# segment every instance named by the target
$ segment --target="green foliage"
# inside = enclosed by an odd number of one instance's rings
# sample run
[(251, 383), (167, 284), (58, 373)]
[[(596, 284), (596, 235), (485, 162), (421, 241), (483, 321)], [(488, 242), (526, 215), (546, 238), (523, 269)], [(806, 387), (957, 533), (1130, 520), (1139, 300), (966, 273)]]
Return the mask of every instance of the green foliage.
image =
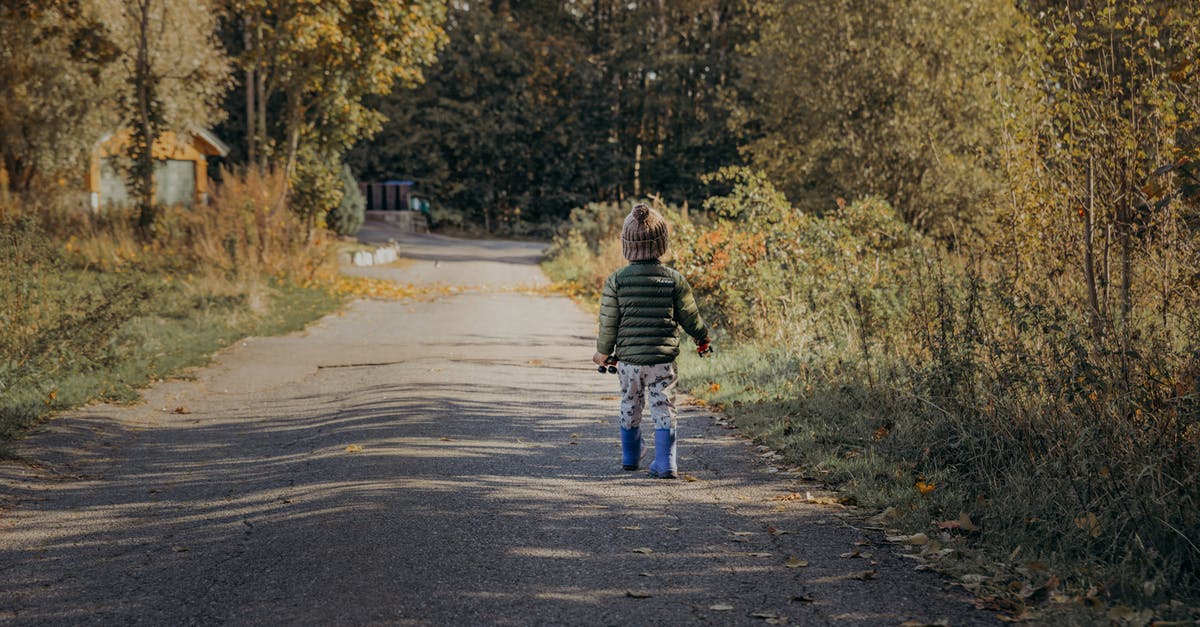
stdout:
[(350, 160), (366, 179), (410, 178), (444, 204), (491, 231), (561, 218), (590, 199), (615, 201), (653, 191), (674, 202), (699, 199), (703, 188), (698, 179), (702, 173), (737, 160), (736, 137), (726, 131), (722, 89), (729, 84), (734, 58), (728, 52), (746, 38), (743, 2), (675, 0), (655, 4), (606, 1), (580, 7), (560, 2), (473, 4), (453, 9), (448, 24), (449, 42), (423, 86), (411, 92), (394, 92), (380, 104), (391, 121), (377, 138), (355, 149)]
[(15, 191), (28, 191), (39, 174), (52, 177), (60, 172), (81, 167), (87, 150), (117, 123), (116, 111), (107, 103), (113, 98), (116, 50), (97, 14), (82, 3), (70, 1), (26, 0), (0, 3), (0, 84), (5, 86), (0, 103), (0, 154), (9, 184)]
[[(242, 88), (247, 156), (258, 156), (260, 167), (265, 167), (269, 156), (285, 159), (285, 169), (292, 175), (297, 167), (311, 167), (311, 157), (303, 153), (322, 152), (337, 160), (356, 142), (377, 133), (385, 117), (366, 102), (366, 96), (390, 93), (394, 87), (409, 88), (423, 81), (422, 68), (433, 62), (446, 36), (441, 27), (447, 13), (445, 0), (341, 0), (310, 3), (286, 0), (229, 0), (228, 9), (232, 18), (226, 24), (226, 41), (236, 42), (241, 47), (240, 64), (244, 72)], [(311, 172), (288, 183), (315, 183)], [(308, 166), (300, 166), (299, 161), (309, 159)]]
[(1002, 123), (1029, 124), (1029, 118), (1010, 119), (1012, 109), (1031, 101), (1025, 82), (1013, 80), (1030, 60), (1021, 58), (1033, 35), (1013, 3), (1005, 0), (907, 0), (899, 2), (805, 1), (760, 3), (761, 34), (742, 58), (744, 81), (738, 88), (739, 104), (735, 122), (758, 132), (745, 149), (755, 166), (765, 171), (796, 204), (808, 211), (821, 211), (839, 197), (880, 196), (897, 208), (906, 220), (928, 232), (949, 236), (968, 226), (978, 227), (1008, 195), (998, 167), (1003, 148)]
[(290, 207), (302, 217), (310, 230), (323, 227), (323, 220), (330, 211), (339, 206), (343, 199), (345, 186), (341, 173), (341, 165), (335, 158), (327, 153), (306, 148), (299, 157), (293, 176), (289, 177), (292, 189), (289, 199)]
[(351, 170), (349, 165), (343, 165), (341, 170), (342, 196), (341, 200), (337, 206), (329, 211), (326, 217), (326, 224), (331, 230), (340, 235), (349, 236), (356, 234), (364, 222), (366, 201)]
[[(711, 214), (690, 219), (672, 213), (674, 263), (691, 281), (707, 319), (720, 329), (716, 359), (683, 358), (684, 386), (727, 412), (744, 432), (766, 443), (813, 476), (840, 483), (861, 504), (897, 511), (892, 523), (933, 532), (932, 522), (968, 516), (979, 532), (951, 542), (959, 554), (981, 555), (978, 562), (941, 561), (940, 567), (993, 574), (999, 595), (1010, 580), (1028, 580), (1031, 564), (1039, 564), (1077, 595), (1100, 585), (1112, 597), (1147, 606), (1166, 599), (1198, 600), (1200, 560), (1190, 537), (1200, 522), (1200, 321), (1199, 233), (1173, 226), (1161, 232), (1173, 255), (1134, 256), (1134, 276), (1154, 271), (1176, 278), (1167, 292), (1135, 291), (1134, 315), (1120, 341), (1096, 342), (1080, 300), (1082, 276), (1057, 273), (1057, 240), (1077, 231), (1075, 224), (1047, 225), (1041, 247), (1029, 246), (1019, 256), (1003, 246), (946, 250), (878, 198), (834, 206), (818, 215), (791, 208), (761, 174), (737, 169), (724, 171), (714, 182), (732, 184), (729, 193), (705, 203)], [(574, 290), (588, 297), (602, 279), (604, 237), (616, 239), (618, 212), (587, 208), (574, 212), (569, 228), (557, 238), (545, 266), (553, 277), (584, 283)], [(1021, 264), (1049, 272), (1014, 271)]]

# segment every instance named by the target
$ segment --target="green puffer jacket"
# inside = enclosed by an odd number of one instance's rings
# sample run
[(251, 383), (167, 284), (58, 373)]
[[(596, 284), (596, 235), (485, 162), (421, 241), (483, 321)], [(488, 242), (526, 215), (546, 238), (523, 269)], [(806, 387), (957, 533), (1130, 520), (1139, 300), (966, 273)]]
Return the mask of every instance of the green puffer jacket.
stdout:
[(605, 355), (615, 355), (621, 361), (641, 366), (671, 362), (679, 355), (679, 344), (677, 329), (680, 325), (698, 343), (708, 337), (708, 330), (700, 315), (690, 285), (680, 273), (656, 260), (633, 262), (609, 276), (603, 288), (599, 318), (600, 328), (596, 350)]

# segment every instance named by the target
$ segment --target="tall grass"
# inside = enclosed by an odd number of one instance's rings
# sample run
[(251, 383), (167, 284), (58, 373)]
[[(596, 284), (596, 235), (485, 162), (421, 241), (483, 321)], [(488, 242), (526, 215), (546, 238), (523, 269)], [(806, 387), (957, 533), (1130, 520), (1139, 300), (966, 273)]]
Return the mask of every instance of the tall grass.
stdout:
[(0, 443), (13, 437), (46, 413), (97, 399), (124, 401), (136, 399), (136, 388), (152, 380), (204, 362), (212, 352), (244, 335), (275, 333), (297, 328), (341, 302), (328, 288), (336, 269), (329, 247), (320, 242), (306, 244), (303, 224), (280, 200), (281, 174), (250, 172), (225, 172), (209, 207), (165, 209), (147, 237), (138, 235), (132, 214), (117, 211), (93, 214), (76, 211), (51, 198), (10, 199), (0, 212), (0, 292)]
[[(1159, 225), (1158, 236), (1172, 240), (1146, 243), (1133, 268), (1140, 282), (1130, 316), (1107, 319), (1105, 333), (1097, 335), (1090, 325), (1066, 229), (1044, 229), (1040, 246), (1026, 241), (1019, 260), (1011, 249), (989, 242), (963, 242), (952, 252), (902, 224), (885, 202), (869, 199), (832, 208), (822, 217), (795, 211), (759, 176), (742, 172), (731, 196), (711, 200), (700, 221), (671, 212), (673, 264), (689, 277), (707, 317), (721, 329), (717, 360), (685, 359), (684, 386), (727, 411), (743, 431), (771, 445), (812, 476), (839, 483), (861, 504), (888, 510), (890, 523), (940, 536), (932, 522), (964, 518), (979, 530), (938, 540), (989, 555), (995, 573), (1059, 587), (1077, 596), (1098, 595), (1148, 605), (1176, 600), (1200, 602), (1200, 276), (1200, 239), (1178, 223)], [(555, 277), (591, 283), (618, 265), (598, 252), (617, 236), (618, 208), (595, 206), (581, 209), (557, 241), (545, 267)]]

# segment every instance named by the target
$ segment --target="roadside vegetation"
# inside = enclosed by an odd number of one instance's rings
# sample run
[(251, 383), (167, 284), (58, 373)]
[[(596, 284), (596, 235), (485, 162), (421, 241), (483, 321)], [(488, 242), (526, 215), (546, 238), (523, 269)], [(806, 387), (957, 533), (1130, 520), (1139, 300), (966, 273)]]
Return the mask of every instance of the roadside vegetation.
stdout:
[[(674, 227), (669, 262), (689, 277), (708, 319), (720, 330), (716, 359), (683, 358), (683, 387), (730, 417), (743, 434), (779, 453), (784, 468), (840, 487), (846, 501), (878, 513), (871, 523), (904, 532), (923, 559), (980, 595), (979, 603), (1019, 619), (1099, 605), (1113, 622), (1143, 624), (1158, 619), (1196, 620), (1200, 599), (1200, 189), (1198, 175), (1197, 15), (1192, 4), (1084, 2), (1079, 7), (930, 2), (896, 13), (878, 3), (768, 3), (769, 17), (742, 72), (756, 88), (735, 106), (735, 117), (762, 133), (744, 146), (749, 167), (728, 167), (700, 180), (711, 190), (701, 202), (658, 204)], [(545, 269), (569, 291), (593, 299), (603, 277), (621, 264), (618, 235), (626, 204), (591, 204), (572, 211), (545, 261)], [(967, 42), (945, 21), (927, 29), (915, 15), (939, 8), (995, 24), (994, 37)], [(888, 46), (923, 41), (905, 61)], [(802, 26), (810, 9), (828, 17)], [(790, 38), (796, 28), (808, 28), (812, 38)]]
[[(1024, 259), (1041, 270), (1035, 279), (1015, 281), (1012, 257), (951, 252), (908, 226), (882, 199), (864, 199), (816, 216), (797, 211), (759, 177), (748, 175), (729, 197), (714, 198), (706, 212), (664, 210), (674, 227), (670, 262), (689, 277), (707, 317), (721, 330), (713, 360), (684, 355), (682, 387), (730, 417), (743, 434), (781, 454), (786, 468), (843, 489), (846, 502), (884, 513), (873, 521), (890, 529), (927, 533), (922, 553), (943, 570), (974, 576), (970, 585), (990, 607), (1029, 618), (1050, 598), (1060, 607), (1110, 601), (1157, 609), (1161, 616), (1189, 616), (1170, 602), (1196, 604), (1200, 557), (1190, 537), (1200, 525), (1200, 430), (1197, 383), (1200, 319), (1193, 300), (1181, 300), (1162, 317), (1161, 292), (1139, 289), (1138, 309), (1154, 313), (1129, 320), (1116, 337), (1094, 338), (1077, 301), (1078, 278), (1070, 279), (1062, 258)], [(595, 300), (600, 279), (624, 263), (619, 254), (619, 224), (626, 207), (594, 205), (576, 211), (545, 262), (545, 269), (571, 293)], [(1195, 270), (1179, 265), (1181, 279)]]
[(245, 336), (277, 334), (295, 330), (342, 304), (346, 285), (339, 286), (330, 246), (326, 241), (306, 242), (303, 222), (278, 201), (281, 177), (251, 174), (227, 173), (210, 206), (203, 212), (180, 209), (163, 210), (154, 229), (159, 236), (147, 243), (137, 236), (134, 216), (121, 212), (91, 215), (44, 205), (8, 203), (0, 207), (0, 275), (0, 423), (0, 441), (9, 440), (46, 413), (96, 400), (133, 401), (144, 384), (206, 362), (212, 353)]
[[(204, 362), (215, 351), (246, 335), (279, 333), (297, 329), (353, 296), (387, 298), (419, 295), (416, 288), (337, 275), (333, 238), (355, 234), (362, 223), (365, 202), (343, 157), (353, 144), (379, 130), (385, 118), (365, 98), (417, 85), (443, 42), (444, 1), (301, 3), (279, 0), (16, 0), (0, 5), (0, 216), (0, 444), (48, 413), (95, 400), (132, 401), (138, 386)], [(219, 138), (205, 161), (186, 161), (187, 144), (170, 142), (199, 135)], [(174, 188), (158, 176), (172, 167), (188, 207), (168, 207), (157, 192)], [(227, 160), (219, 172), (215, 152)], [(215, 185), (199, 179), (213, 173)]]

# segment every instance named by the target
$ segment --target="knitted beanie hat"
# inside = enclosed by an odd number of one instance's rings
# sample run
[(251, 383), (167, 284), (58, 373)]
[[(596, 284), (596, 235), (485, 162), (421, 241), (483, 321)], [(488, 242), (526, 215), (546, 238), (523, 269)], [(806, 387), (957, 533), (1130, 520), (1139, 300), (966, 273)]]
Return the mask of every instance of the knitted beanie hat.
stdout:
[(666, 221), (660, 213), (645, 204), (640, 203), (635, 205), (624, 221), (621, 238), (623, 256), (630, 261), (640, 261), (657, 259), (666, 253), (668, 246), (668, 229)]

